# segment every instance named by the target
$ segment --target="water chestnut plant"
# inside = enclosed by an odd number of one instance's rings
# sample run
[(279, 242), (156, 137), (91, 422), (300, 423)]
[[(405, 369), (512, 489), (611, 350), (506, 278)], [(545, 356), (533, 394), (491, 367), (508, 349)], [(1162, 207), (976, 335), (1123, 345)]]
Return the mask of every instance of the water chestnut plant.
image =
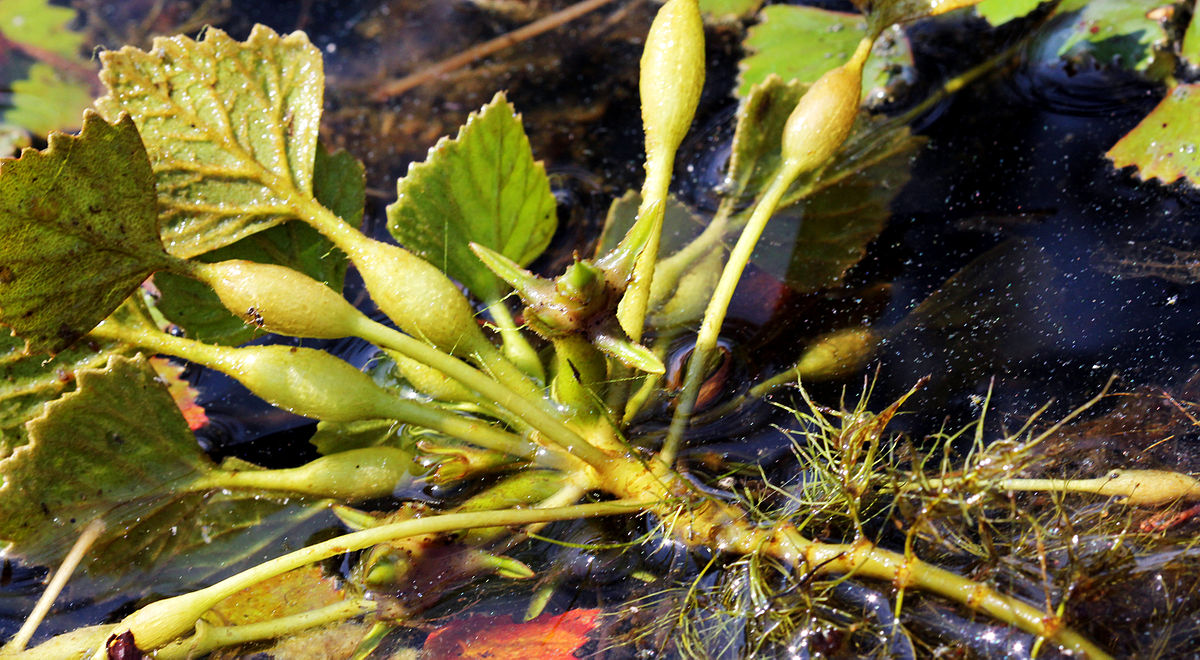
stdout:
[[(889, 0), (871, 5), (852, 53), (808, 84), (769, 75), (742, 99), (718, 210), (702, 228), (679, 240), (669, 225), (687, 206), (669, 194), (677, 156), (695, 118), (706, 76), (704, 18), (698, 0), (669, 0), (657, 9), (639, 65), (646, 176), (640, 191), (615, 202), (601, 246), (553, 275), (533, 271), (556, 228), (555, 199), (513, 105), (499, 93), (402, 179), (385, 215), (395, 244), (362, 233), (363, 167), (347, 152), (330, 153), (318, 140), (324, 79), (321, 54), (301, 31), (284, 36), (260, 25), (242, 42), (212, 27), (198, 40), (180, 36), (100, 54), (105, 91), (76, 135), (52, 134), (45, 150), (27, 149), (0, 169), (0, 320), (14, 332), (5, 374), (15, 384), (40, 383), (67, 363), (74, 384), (23, 408), (20, 434), (2, 437), (0, 531), (8, 556), (32, 565), (77, 564), (87, 579), (121, 584), (128, 566), (159, 576), (254, 530), (296, 525), (332, 511), (341, 529), (331, 537), (300, 545), (262, 542), (272, 550), (200, 584), (164, 584), (115, 619), (28, 646), (42, 607), (0, 657), (106, 658), (141, 653), (180, 659), (296, 637), (321, 626), (342, 626), (358, 657), (368, 657), (394, 629), (423, 626), (424, 617), (487, 576), (530, 591), (527, 618), (534, 619), (570, 576), (528, 550), (533, 543), (555, 543), (593, 559), (668, 548), (680, 563), (709, 566), (683, 582), (639, 566), (630, 572), (657, 587), (625, 605), (664, 614), (623, 631), (628, 643), (680, 655), (720, 655), (722, 604), (748, 620), (742, 655), (817, 653), (812, 640), (822, 626), (860, 627), (847, 606), (859, 588), (890, 603), (885, 613), (904, 613), (906, 599), (936, 598), (968, 616), (1021, 630), (1038, 646), (1083, 658), (1111, 657), (1060, 599), (1040, 601), (968, 566), (966, 558), (1001, 565), (986, 530), (1023, 523), (1044, 554), (1054, 507), (1022, 518), (1011, 493), (1104, 500), (1118, 507), (1159, 507), (1200, 499), (1198, 480), (1170, 470), (1126, 469), (1093, 475), (1037, 477), (1038, 451), (1100, 401), (1093, 400), (1053, 424), (1037, 420), (988, 442), (980, 419), (966, 460), (950, 459), (959, 435), (946, 431), (932, 454), (905, 445), (886, 430), (909, 395), (871, 413), (868, 395), (836, 411), (802, 395), (792, 439), (802, 476), (789, 483), (715, 457), (719, 478), (706, 479), (683, 454), (691, 427), (790, 385), (859, 374), (887, 332), (857, 325), (820, 332), (791, 354), (791, 367), (759, 381), (735, 401), (719, 401), (732, 357), (720, 344), (731, 305), (763, 236), (782, 210), (806, 204), (813, 215), (796, 241), (814, 293), (842, 280), (880, 227), (847, 240), (818, 213), (847, 181), (902, 170), (921, 143), (901, 118), (873, 116), (862, 107), (865, 71), (883, 31), (974, 3)], [(146, 356), (165, 355), (223, 373), (274, 407), (319, 421), (312, 443), (321, 456), (296, 467), (269, 469), (232, 457), (217, 463), (201, 450)], [(316, 595), (287, 613), (254, 611), (239, 599), (272, 593), (290, 579)], [(861, 626), (876, 642), (855, 641), (866, 654), (915, 646), (897, 616)], [(370, 370), (289, 338), (366, 341), (378, 360)], [(185, 312), (179, 291), (194, 291), (234, 333), (210, 332)], [(357, 270), (373, 307), (352, 305), (340, 289), (345, 264)], [(929, 103), (997, 67), (991, 59), (932, 93)], [(341, 586), (332, 589), (311, 567), (333, 558), (345, 563)], [(592, 530), (625, 525), (639, 533), (616, 541), (589, 537)], [(278, 335), (271, 343), (243, 343), (245, 330)], [(832, 258), (813, 245), (843, 241), (851, 245)], [(418, 485), (445, 495), (440, 501), (414, 497)], [(689, 352), (673, 350), (694, 334)]]

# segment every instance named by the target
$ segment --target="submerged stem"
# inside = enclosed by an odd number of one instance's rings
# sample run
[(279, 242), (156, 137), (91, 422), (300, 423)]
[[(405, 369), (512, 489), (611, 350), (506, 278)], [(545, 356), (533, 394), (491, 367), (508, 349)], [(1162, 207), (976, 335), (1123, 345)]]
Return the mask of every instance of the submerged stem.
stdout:
[(814, 542), (805, 538), (795, 528), (788, 528), (773, 549), (780, 554), (802, 563), (812, 575), (837, 574), (861, 576), (887, 581), (899, 587), (914, 588), (937, 594), (1033, 634), (1050, 640), (1071, 653), (1079, 653), (1094, 660), (1109, 659), (1110, 655), (1078, 632), (1066, 626), (1057, 614), (1041, 610), (1014, 597), (1005, 595), (988, 586), (926, 563), (917, 558), (882, 549), (865, 540), (852, 544), (829, 544)]
[[(490, 511), (445, 514), (393, 523), (343, 535), (287, 554), (248, 569), (201, 590), (155, 602), (128, 616), (112, 629), (115, 636), (130, 630), (140, 650), (148, 651), (162, 647), (192, 629), (199, 618), (223, 599), (241, 590), (291, 570), (338, 555), (405, 538), (428, 534), (438, 534), (476, 527), (519, 525), (601, 516), (627, 514), (646, 507), (646, 501), (629, 499), (546, 509)], [(96, 650), (92, 660), (107, 660), (107, 648)]]
[(375, 601), (360, 598), (335, 603), (306, 612), (249, 624), (226, 626), (212, 626), (200, 621), (196, 624), (196, 634), (190, 638), (173, 643), (155, 652), (154, 660), (185, 660), (202, 656), (219, 648), (278, 638), (285, 635), (371, 613), (379, 608)]
[(67, 554), (18, 632), (5, 645), (0, 655), (16, 654), (23, 651), (52, 606), (55, 600), (62, 591), (71, 575), (94, 543), (103, 532), (106, 526), (102, 519), (95, 519), (85, 528)]

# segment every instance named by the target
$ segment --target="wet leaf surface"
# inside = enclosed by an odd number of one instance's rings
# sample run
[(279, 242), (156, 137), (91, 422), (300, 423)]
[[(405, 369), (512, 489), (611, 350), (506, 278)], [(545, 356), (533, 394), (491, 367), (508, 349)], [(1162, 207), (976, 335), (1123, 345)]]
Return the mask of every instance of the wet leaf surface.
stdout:
[(1197, 144), (1200, 140), (1196, 133), (1196, 118), (1200, 113), (1200, 84), (1182, 84), (1172, 89), (1153, 111), (1132, 130), (1119, 140), (1106, 154), (1116, 168), (1133, 166), (1139, 178), (1146, 180), (1157, 178), (1166, 185), (1185, 177), (1192, 185), (1200, 185), (1200, 156)]
[[(108, 526), (84, 562), (86, 573), (97, 575), (122, 575), (134, 570), (151, 570), (191, 551), (222, 552), (217, 542), (254, 526), (285, 509), (283, 503), (259, 492), (188, 492), (186, 486), (215, 467), (200, 451), (173, 399), (143, 357), (129, 358), (113, 356), (103, 369), (81, 369), (77, 375), (77, 389), (45, 407), (45, 414), (29, 423), (29, 442), (0, 463), (4, 484), (0, 489), (0, 538), (6, 543), (8, 555), (35, 565), (53, 565), (59, 561), (81, 529), (98, 517)], [(216, 562), (189, 560), (184, 563), (194, 572), (202, 565), (216, 570), (255, 545), (244, 542), (234, 553), (227, 546)]]
[(0, 242), (0, 320), (27, 341), (30, 352), (57, 352), (67, 347), (105, 318), (153, 271), (170, 264), (158, 237), (153, 175), (133, 122), (126, 118), (111, 126), (95, 114), (89, 115), (80, 136), (52, 135), (46, 151), (25, 150), (20, 158), (0, 164), (0, 233), (21, 239)]
[(1040, 0), (982, 0), (976, 7), (976, 13), (993, 25), (999, 25), (1019, 17), (1024, 16), (1035, 9), (1040, 4)]
[(83, 344), (61, 352), (47, 362), (45, 355), (27, 355), (24, 350), (24, 340), (10, 335), (0, 337), (0, 425), (0, 458), (8, 456), (14, 448), (26, 443), (28, 434), (24, 423), (40, 414), (45, 403), (74, 388), (76, 371), (83, 368), (98, 368), (104, 365), (114, 347), (97, 345), (97, 351)]
[(906, 23), (928, 17), (940, 15), (954, 10), (978, 4), (981, 0), (881, 0), (870, 4), (869, 21), (873, 29), (882, 29), (892, 25)]
[(1163, 4), (1154, 0), (1065, 0), (1057, 9), (1056, 24), (1063, 26), (1060, 30), (1050, 32), (1047, 43), (1061, 57), (1074, 59), (1086, 56), (1105, 64), (1116, 63), (1121, 66), (1144, 72), (1154, 63), (1157, 48), (1166, 47), (1167, 37), (1163, 24), (1151, 17), (1151, 11)]
[(225, 626), (244, 625), (301, 613), (341, 601), (345, 594), (334, 578), (324, 575), (319, 566), (310, 566), (288, 572), (257, 584), (227, 598), (214, 607), (209, 616), (212, 623)]
[(294, 217), (292, 199), (312, 196), (314, 162), (323, 95), (322, 58), (302, 32), (281, 37), (267, 27), (257, 26), (245, 42), (237, 42), (218, 29), (208, 29), (200, 42), (183, 36), (156, 39), (150, 53), (131, 47), (101, 53), (101, 79), (110, 92), (95, 104), (109, 118), (124, 110), (133, 116), (146, 144), (157, 178), (164, 244), (176, 256), (189, 257), (211, 251)]
[(444, 138), (434, 146), (425, 162), (411, 165), (407, 175), (397, 183), (398, 200), (387, 208), (389, 230), (398, 241), (467, 286), (477, 297), (488, 302), (499, 299), (509, 288), (477, 259), (468, 246), (471, 241), (492, 249), (525, 266), (546, 248), (556, 228), (555, 203), (542, 163), (535, 161), (518, 114), (502, 93), (497, 95), (492, 101), (470, 117), (454, 139)]
[(1200, 18), (1194, 13), (1185, 31), (1183, 39), (1180, 45), (1180, 55), (1192, 68), (1200, 66)]

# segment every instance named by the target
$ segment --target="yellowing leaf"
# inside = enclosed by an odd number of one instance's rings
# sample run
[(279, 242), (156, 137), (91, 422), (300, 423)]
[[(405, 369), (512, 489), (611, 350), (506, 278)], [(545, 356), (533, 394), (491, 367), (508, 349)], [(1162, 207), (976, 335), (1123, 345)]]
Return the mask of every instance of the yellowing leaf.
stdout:
[(227, 598), (216, 605), (208, 616), (210, 623), (224, 626), (243, 625), (301, 613), (341, 601), (345, 595), (334, 578), (325, 576), (319, 566), (309, 566), (285, 573), (256, 584)]
[(426, 639), (423, 649), (424, 657), (441, 659), (516, 660), (575, 660), (574, 652), (588, 641), (587, 635), (596, 625), (600, 610), (590, 609), (576, 609), (555, 616), (542, 615), (526, 623), (513, 623), (509, 617), (477, 616), (454, 622), (435, 631)]
[(88, 114), (79, 137), (53, 134), (46, 151), (25, 150), (19, 159), (0, 163), (0, 232), (5, 238), (0, 244), (0, 321), (26, 340), (28, 351), (54, 353), (67, 347), (106, 317), (153, 271), (171, 264), (158, 237), (153, 175), (136, 129), (127, 116), (111, 126), (95, 114)]
[(493, 100), (469, 118), (455, 139), (443, 139), (431, 149), (427, 161), (411, 166), (407, 175), (397, 183), (398, 200), (387, 208), (389, 230), (398, 241), (465, 285), (480, 299), (490, 302), (501, 298), (509, 288), (472, 253), (468, 243), (477, 242), (525, 266), (544, 250), (556, 228), (556, 206), (543, 165), (535, 161), (518, 115), (502, 94), (497, 94)]
[(1184, 84), (1173, 88), (1152, 112), (1132, 130), (1119, 140), (1106, 154), (1117, 168), (1133, 166), (1141, 179), (1146, 180), (1156, 178), (1166, 185), (1184, 177), (1194, 186), (1200, 186), (1200, 136), (1196, 132), (1197, 119), (1200, 115), (1200, 84)]
[(146, 145), (157, 177), (163, 240), (169, 252), (179, 257), (191, 257), (229, 244), (296, 216), (291, 207), (297, 198), (312, 199), (314, 163), (323, 92), (323, 73), (321, 55), (301, 31), (282, 38), (267, 27), (255, 26), (246, 42), (237, 42), (220, 30), (210, 28), (200, 42), (181, 36), (156, 39), (149, 53), (130, 47), (101, 54), (101, 79), (110, 93), (95, 104), (109, 118), (124, 110), (134, 117)]

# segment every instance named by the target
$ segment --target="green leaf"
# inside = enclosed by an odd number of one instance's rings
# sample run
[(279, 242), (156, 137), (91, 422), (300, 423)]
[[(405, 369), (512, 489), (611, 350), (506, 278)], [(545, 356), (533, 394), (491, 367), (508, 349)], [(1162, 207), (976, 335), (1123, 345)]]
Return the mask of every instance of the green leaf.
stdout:
[(68, 25), (75, 19), (75, 11), (65, 7), (51, 6), (47, 0), (4, 0), (0, 5), (0, 32), (6, 40), (30, 46), (39, 50), (74, 59), (78, 57), (84, 43), (83, 34), (68, 29)]
[(315, 157), (313, 177), (313, 192), (317, 201), (352, 226), (357, 227), (361, 225), (365, 202), (365, 169), (363, 163), (350, 153), (342, 149), (330, 152), (323, 145), (319, 145)]
[(122, 110), (134, 116), (157, 175), (164, 244), (173, 255), (186, 258), (229, 245), (247, 236), (295, 217), (294, 202), (312, 197), (314, 164), (323, 92), (323, 68), (319, 52), (301, 32), (282, 37), (259, 24), (245, 42), (237, 42), (218, 29), (208, 29), (202, 42), (180, 36), (155, 39), (150, 53), (130, 47), (102, 53), (101, 79), (110, 92), (95, 105), (110, 118)]
[(187, 485), (213, 469), (212, 463), (202, 454), (173, 400), (143, 356), (129, 359), (112, 355), (104, 369), (79, 369), (76, 390), (45, 406), (44, 414), (28, 423), (29, 442), (0, 463), (0, 538), (7, 546), (6, 552), (31, 564), (54, 564), (60, 560), (82, 528), (98, 517), (108, 526), (87, 557), (88, 572), (95, 574), (122, 574), (134, 568), (147, 569), (180, 554), (203, 548), (213, 541), (237, 533), (282, 510), (284, 506), (259, 492), (187, 492)]
[(699, 4), (701, 11), (718, 20), (750, 16), (762, 6), (764, 0), (700, 0)]
[(1065, 0), (1058, 8), (1053, 24), (1046, 31), (1047, 35), (1038, 47), (1065, 58), (1076, 59), (1087, 57), (1102, 63), (1120, 62), (1123, 67), (1139, 71), (1146, 71), (1156, 62), (1158, 50), (1166, 47), (1168, 39), (1163, 24), (1146, 15), (1163, 3), (1153, 0)]
[[(688, 244), (703, 228), (703, 221), (688, 207), (673, 196), (668, 196), (664, 212), (662, 242), (660, 246), (660, 254), (668, 254)], [(634, 222), (641, 202), (641, 194), (635, 190), (631, 190), (611, 203), (600, 240), (595, 253), (600, 256), (614, 249)]]
[(112, 126), (90, 112), (79, 137), (52, 134), (47, 151), (25, 150), (18, 160), (6, 160), (0, 168), (0, 233), (7, 237), (0, 244), (0, 320), (27, 341), (27, 351), (55, 353), (70, 345), (115, 309), (151, 272), (171, 265), (158, 237), (153, 175), (134, 124), (126, 117)]
[[(229, 259), (240, 259), (288, 266), (323, 282), (335, 290), (341, 291), (348, 262), (347, 257), (316, 231), (304, 223), (293, 221), (279, 225), (245, 238), (233, 244), (198, 257), (200, 261), (213, 262)], [(237, 345), (248, 341), (261, 332), (256, 326), (246, 324), (226, 309), (214, 292), (206, 285), (191, 278), (169, 273), (159, 273), (154, 281), (162, 296), (156, 305), (166, 318), (185, 329), (190, 337), (210, 343)], [(344, 150), (329, 155), (323, 147), (318, 149), (314, 174), (314, 188), (319, 202), (353, 225), (361, 223), (365, 192), (362, 164)]]
[(1200, 14), (1194, 12), (1184, 34), (1182, 42), (1180, 46), (1180, 55), (1185, 62), (1193, 68), (1200, 67)]
[(53, 130), (78, 129), (83, 111), (92, 104), (92, 95), (87, 85), (66, 77), (49, 64), (37, 61), (30, 67), (27, 78), (11, 82), (12, 106), (3, 113), (4, 121), (24, 128), (43, 137)]
[(993, 25), (1000, 25), (1014, 19), (1027, 15), (1041, 4), (1041, 0), (982, 0), (976, 7), (977, 14)]
[[(786, 81), (795, 80), (810, 84), (831, 68), (847, 59), (867, 32), (867, 19), (861, 15), (830, 11), (813, 7), (794, 5), (771, 5), (761, 12), (761, 22), (750, 29), (743, 46), (751, 54), (739, 63), (740, 77), (737, 95), (744, 98), (753, 86), (762, 82), (771, 74), (777, 74)], [(894, 71), (912, 64), (912, 55), (907, 39), (898, 34), (877, 40), (863, 73), (863, 94), (864, 98), (887, 86)]]
[(509, 288), (477, 259), (468, 246), (473, 241), (498, 252), (524, 266), (543, 252), (556, 228), (556, 206), (543, 165), (535, 160), (516, 111), (501, 92), (478, 112), (472, 114), (454, 139), (444, 138), (432, 148), (426, 162), (412, 165), (406, 176), (397, 183), (398, 200), (387, 208), (388, 227), (395, 239), (465, 285), (477, 297), (488, 302), (500, 299)]
[(1146, 180), (1156, 178), (1166, 185), (1184, 177), (1194, 186), (1200, 186), (1200, 137), (1196, 132), (1196, 117), (1200, 115), (1200, 84), (1183, 84), (1171, 89), (1159, 105), (1134, 128), (1117, 142), (1106, 154), (1117, 168), (1133, 166), (1141, 179)]
[(809, 85), (796, 81), (784, 81), (778, 76), (769, 76), (765, 81), (752, 87), (739, 106), (725, 188), (723, 195), (748, 202), (770, 183), (782, 163), (782, 135), (784, 124)]
[(14, 336), (0, 336), (0, 458), (7, 457), (15, 447), (26, 444), (28, 435), (24, 423), (42, 413), (43, 405), (75, 387), (75, 374), (79, 369), (103, 367), (111, 352), (118, 350), (115, 345), (97, 346), (98, 351), (82, 344), (59, 353), (48, 361), (41, 355), (27, 355), (24, 351), (24, 341)]

